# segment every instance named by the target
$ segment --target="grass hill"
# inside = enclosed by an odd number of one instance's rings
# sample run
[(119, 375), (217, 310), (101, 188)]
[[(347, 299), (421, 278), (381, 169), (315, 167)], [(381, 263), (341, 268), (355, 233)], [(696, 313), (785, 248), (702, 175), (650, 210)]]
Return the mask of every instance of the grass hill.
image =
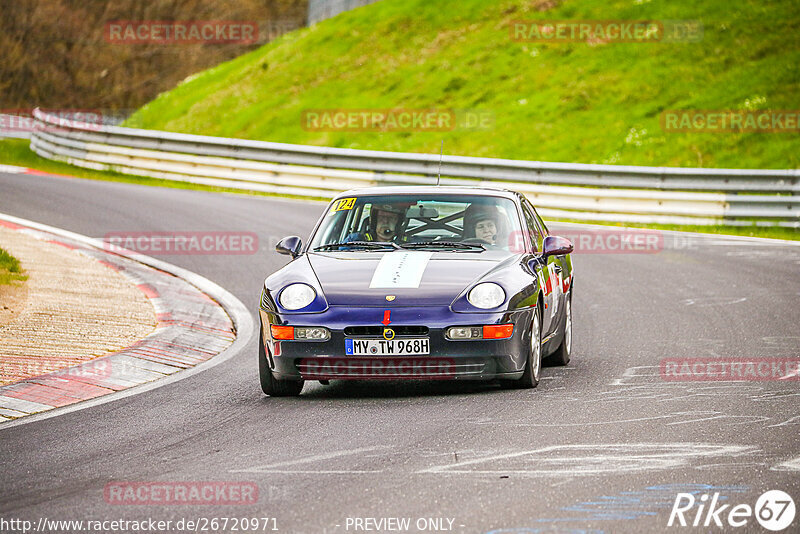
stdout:
[[(755, 168), (797, 168), (800, 163), (800, 133), (668, 133), (658, 124), (664, 110), (800, 109), (800, 21), (795, 0), (571, 0), (384, 0), (287, 35), (248, 54), (195, 75), (141, 108), (130, 121), (138, 126), (171, 131), (326, 146), (436, 153), (443, 138), (447, 154), (553, 161), (645, 165)], [(694, 21), (703, 24), (700, 41), (632, 43), (605, 42), (520, 42), (512, 39), (508, 28), (512, 21), (537, 19)], [(331, 108), (477, 110), (491, 117), (490, 127), (439, 132), (384, 132), (310, 131), (301, 123), (306, 110)]]

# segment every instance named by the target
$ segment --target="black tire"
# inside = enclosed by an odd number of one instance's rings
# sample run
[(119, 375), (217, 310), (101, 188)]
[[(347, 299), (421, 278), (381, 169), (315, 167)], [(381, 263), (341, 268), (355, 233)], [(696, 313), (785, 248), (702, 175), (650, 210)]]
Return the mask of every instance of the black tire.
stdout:
[(263, 334), (261, 334), (259, 341), (259, 371), (261, 388), (264, 394), (274, 397), (299, 396), (304, 386), (304, 380), (299, 380), (294, 381), (288, 380), (279, 380), (274, 377), (270, 369), (263, 340)]
[(528, 350), (526, 362), (522, 377), (515, 380), (511, 380), (501, 381), (501, 386), (506, 388), (527, 389), (531, 389), (537, 387), (540, 379), (542, 366), (541, 327), (541, 309), (537, 306), (531, 326), (531, 341)]
[(572, 336), (572, 322), (571, 299), (571, 292), (566, 300), (565, 313), (565, 325), (564, 338), (561, 344), (556, 351), (546, 358), (547, 364), (554, 366), (564, 366), (569, 363), (571, 354)]

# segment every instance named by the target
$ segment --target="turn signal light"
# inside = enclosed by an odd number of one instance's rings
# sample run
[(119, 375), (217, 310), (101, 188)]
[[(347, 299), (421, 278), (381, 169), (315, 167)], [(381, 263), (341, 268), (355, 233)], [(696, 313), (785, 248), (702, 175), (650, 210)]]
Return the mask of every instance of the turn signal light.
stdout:
[(294, 339), (294, 327), (290, 326), (271, 325), (271, 331), (273, 339), (278, 340), (290, 340)]
[(456, 327), (451, 327), (447, 329), (446, 334), (447, 338), (454, 341), (461, 340), (499, 339), (506, 339), (512, 336), (514, 328), (514, 324), (505, 324), (501, 325), (472, 326)]
[(483, 326), (483, 339), (504, 339), (509, 338), (513, 335), (514, 324), (504, 324), (502, 325), (489, 325)]
[(327, 328), (321, 327), (298, 327), (275, 325), (271, 325), (271, 330), (273, 339), (278, 340), (295, 340), (318, 341), (326, 341), (330, 339), (330, 332)]

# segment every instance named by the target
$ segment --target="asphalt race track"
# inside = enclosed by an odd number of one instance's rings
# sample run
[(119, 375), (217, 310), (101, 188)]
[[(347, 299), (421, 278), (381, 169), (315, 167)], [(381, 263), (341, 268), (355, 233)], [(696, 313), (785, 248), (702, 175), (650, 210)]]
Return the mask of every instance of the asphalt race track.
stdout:
[[(0, 515), (8, 519), (178, 519), (205, 517), (274, 517), (278, 531), (291, 533), (356, 532), (352, 518), (442, 518), (453, 532), (708, 532), (712, 529), (666, 527), (678, 492), (720, 493), (726, 503), (754, 505), (759, 495), (772, 488), (786, 491), (800, 504), (800, 382), (793, 380), (722, 382), (670, 382), (661, 378), (658, 367), (664, 358), (799, 358), (800, 247), (724, 238), (690, 238), (687, 246), (650, 254), (575, 254), (574, 336), (573, 359), (568, 368), (544, 368), (542, 382), (536, 390), (506, 391), (492, 385), (437, 383), (308, 383), (301, 398), (273, 399), (261, 395), (257, 374), (257, 337), (253, 337), (242, 352), (214, 368), (145, 393), (49, 419), (0, 430)], [(287, 262), (273, 251), (275, 241), (288, 234), (307, 236), (324, 206), (318, 203), (216, 194), (74, 179), (0, 174), (0, 211), (98, 238), (111, 231), (250, 231), (258, 233), (261, 249), (256, 255), (153, 255), (207, 277), (233, 293), (255, 314), (264, 276)], [(104, 486), (110, 481), (232, 481), (254, 481), (259, 487), (258, 505), (224, 506), (111, 505), (104, 500)], [(754, 517), (740, 532), (763, 531)]]

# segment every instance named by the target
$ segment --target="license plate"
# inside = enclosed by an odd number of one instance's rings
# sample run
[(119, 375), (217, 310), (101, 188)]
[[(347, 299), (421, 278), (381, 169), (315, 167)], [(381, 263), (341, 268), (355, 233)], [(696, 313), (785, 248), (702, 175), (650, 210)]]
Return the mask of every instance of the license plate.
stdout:
[(430, 351), (429, 342), (429, 338), (407, 338), (390, 340), (376, 339), (348, 339), (345, 339), (345, 351), (348, 356), (375, 356), (398, 355), (429, 355)]

